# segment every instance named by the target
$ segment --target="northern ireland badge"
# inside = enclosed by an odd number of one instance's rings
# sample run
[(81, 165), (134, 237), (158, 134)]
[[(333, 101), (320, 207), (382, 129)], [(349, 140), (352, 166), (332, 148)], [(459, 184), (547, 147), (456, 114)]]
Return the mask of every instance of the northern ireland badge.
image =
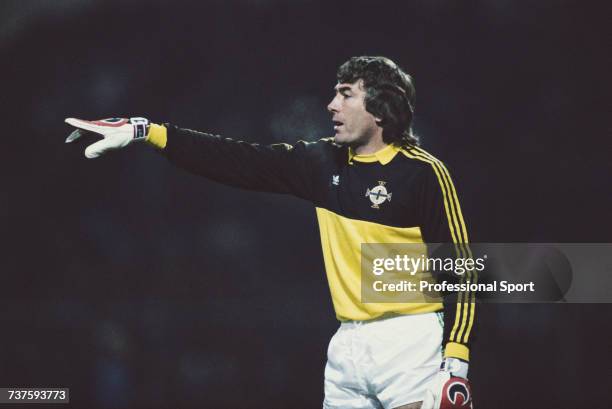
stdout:
[(371, 189), (367, 188), (365, 196), (369, 198), (372, 203), (372, 208), (379, 209), (379, 206), (386, 201), (391, 201), (392, 193), (387, 191), (387, 189), (385, 186), (386, 182), (382, 181), (378, 181), (379, 184)]

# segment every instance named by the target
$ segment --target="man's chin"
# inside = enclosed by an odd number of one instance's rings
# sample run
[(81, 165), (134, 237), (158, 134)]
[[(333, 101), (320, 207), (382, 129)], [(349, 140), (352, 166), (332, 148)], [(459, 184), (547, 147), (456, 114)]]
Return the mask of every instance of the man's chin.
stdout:
[(339, 134), (335, 134), (334, 139), (335, 144), (344, 145), (350, 146), (351, 143), (350, 138), (347, 137), (347, 136)]
[(356, 147), (360, 146), (359, 140), (355, 140), (346, 135), (342, 135), (336, 134), (334, 137), (334, 143), (338, 144), (338, 145), (350, 147), (354, 149)]

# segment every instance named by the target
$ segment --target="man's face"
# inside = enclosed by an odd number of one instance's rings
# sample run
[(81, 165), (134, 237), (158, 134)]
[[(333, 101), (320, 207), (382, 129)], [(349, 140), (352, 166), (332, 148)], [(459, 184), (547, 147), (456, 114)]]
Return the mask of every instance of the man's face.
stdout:
[(354, 83), (340, 83), (335, 86), (336, 95), (327, 107), (328, 110), (333, 116), (335, 134), (334, 141), (337, 143), (351, 146), (355, 148), (367, 144), (376, 133), (378, 129), (378, 125), (374, 116), (365, 110), (365, 102), (366, 92), (363, 86), (363, 80), (360, 79)]

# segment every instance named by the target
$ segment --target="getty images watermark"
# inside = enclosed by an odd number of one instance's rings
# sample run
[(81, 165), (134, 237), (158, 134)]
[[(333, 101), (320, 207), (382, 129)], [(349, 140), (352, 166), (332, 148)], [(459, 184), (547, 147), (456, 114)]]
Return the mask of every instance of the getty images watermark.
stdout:
[[(373, 281), (373, 290), (378, 292), (389, 291), (416, 291), (430, 293), (440, 292), (477, 291), (495, 292), (499, 291), (510, 294), (514, 292), (535, 291), (535, 283), (531, 281), (526, 283), (513, 283), (506, 280), (476, 283), (476, 277), (485, 270), (485, 263), (488, 257), (486, 254), (482, 257), (475, 258), (471, 257), (428, 257), (423, 254), (416, 257), (412, 254), (397, 254), (393, 257), (373, 258), (372, 263), (372, 273), (381, 279)], [(448, 282), (445, 278), (439, 282), (433, 282), (426, 277), (416, 281), (403, 279), (397, 281), (397, 275), (386, 282), (382, 276), (386, 273), (387, 277), (391, 274), (404, 273), (413, 277), (420, 272), (429, 272), (448, 277)], [(462, 279), (467, 273), (471, 278)]]
[(468, 293), (483, 302), (555, 302), (612, 303), (612, 243), (478, 243), (467, 245), (445, 244), (390, 244), (370, 243), (361, 245), (361, 297), (363, 303), (438, 303), (449, 293)]

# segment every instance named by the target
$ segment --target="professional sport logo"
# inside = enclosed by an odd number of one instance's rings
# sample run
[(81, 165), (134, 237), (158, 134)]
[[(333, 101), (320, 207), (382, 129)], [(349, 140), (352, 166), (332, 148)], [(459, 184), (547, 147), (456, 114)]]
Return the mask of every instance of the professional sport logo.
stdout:
[(382, 181), (378, 181), (379, 185), (371, 189), (368, 188), (366, 191), (365, 196), (369, 198), (372, 203), (372, 208), (379, 209), (379, 205), (380, 205), (386, 201), (391, 201), (392, 193), (388, 192), (385, 186), (386, 182)]

